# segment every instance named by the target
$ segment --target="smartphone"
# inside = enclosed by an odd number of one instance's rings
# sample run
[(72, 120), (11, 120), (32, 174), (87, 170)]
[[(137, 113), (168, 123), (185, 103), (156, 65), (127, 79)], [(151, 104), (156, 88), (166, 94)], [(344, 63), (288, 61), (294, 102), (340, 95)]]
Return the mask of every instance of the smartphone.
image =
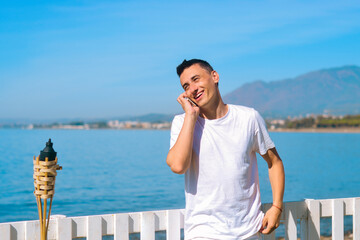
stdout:
[(184, 98), (189, 101), (192, 105), (198, 107), (198, 105), (189, 98), (187, 97)]

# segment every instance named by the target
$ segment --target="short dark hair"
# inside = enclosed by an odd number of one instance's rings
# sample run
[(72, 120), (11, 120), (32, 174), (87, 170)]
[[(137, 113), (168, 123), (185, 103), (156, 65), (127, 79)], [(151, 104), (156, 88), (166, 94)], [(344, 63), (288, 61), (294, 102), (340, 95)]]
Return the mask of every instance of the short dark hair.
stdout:
[(192, 59), (188, 61), (186, 59), (176, 68), (178, 76), (180, 77), (180, 76), (186, 68), (188, 68), (193, 65), (195, 64), (199, 64), (199, 65), (210, 73), (214, 70), (213, 69), (211, 65), (206, 61), (199, 59)]

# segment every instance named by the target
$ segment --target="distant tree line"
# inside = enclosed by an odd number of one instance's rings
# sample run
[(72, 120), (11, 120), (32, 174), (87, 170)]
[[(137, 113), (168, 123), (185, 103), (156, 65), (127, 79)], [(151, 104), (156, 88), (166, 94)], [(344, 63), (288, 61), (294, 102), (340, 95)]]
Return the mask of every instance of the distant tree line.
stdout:
[(313, 116), (299, 119), (295, 119), (287, 120), (285, 123), (285, 128), (329, 128), (350, 127), (360, 127), (360, 115), (345, 115), (347, 116), (337, 117), (333, 116), (329, 117), (319, 116)]

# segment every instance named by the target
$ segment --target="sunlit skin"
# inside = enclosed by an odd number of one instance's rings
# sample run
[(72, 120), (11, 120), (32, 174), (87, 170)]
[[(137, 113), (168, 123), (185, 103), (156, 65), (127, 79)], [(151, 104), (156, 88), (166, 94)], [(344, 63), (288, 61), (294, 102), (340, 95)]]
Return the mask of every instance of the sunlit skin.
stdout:
[[(177, 140), (173, 147), (170, 149), (166, 160), (172, 171), (178, 174), (184, 174), (190, 166), (192, 157), (194, 153), (192, 148), (195, 125), (198, 116), (207, 119), (217, 119), (225, 116), (228, 110), (228, 106), (223, 102), (218, 88), (219, 78), (219, 74), (215, 71), (210, 72), (206, 69), (202, 68), (199, 64), (194, 64), (184, 70), (180, 77), (180, 82), (184, 92), (176, 99), (182, 107), (185, 113), (185, 119)], [(285, 180), (285, 176), (283, 164), (275, 148), (268, 150), (266, 154), (262, 155), (268, 165), (269, 177), (273, 195), (273, 203), (276, 207), (271, 207), (265, 214), (260, 232), (263, 234), (269, 234), (279, 226), (280, 221), (281, 211), (277, 207), (283, 208), (283, 199)], [(195, 106), (188, 101), (186, 97), (190, 98), (198, 106)]]

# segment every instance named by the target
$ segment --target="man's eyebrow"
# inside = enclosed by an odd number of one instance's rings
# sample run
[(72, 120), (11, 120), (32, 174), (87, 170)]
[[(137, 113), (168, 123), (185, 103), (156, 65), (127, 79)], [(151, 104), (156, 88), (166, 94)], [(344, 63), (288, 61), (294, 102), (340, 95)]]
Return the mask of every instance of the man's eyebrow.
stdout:
[(191, 80), (195, 80), (193, 79), (200, 76), (198, 75), (193, 75), (195, 76), (191, 77)]

